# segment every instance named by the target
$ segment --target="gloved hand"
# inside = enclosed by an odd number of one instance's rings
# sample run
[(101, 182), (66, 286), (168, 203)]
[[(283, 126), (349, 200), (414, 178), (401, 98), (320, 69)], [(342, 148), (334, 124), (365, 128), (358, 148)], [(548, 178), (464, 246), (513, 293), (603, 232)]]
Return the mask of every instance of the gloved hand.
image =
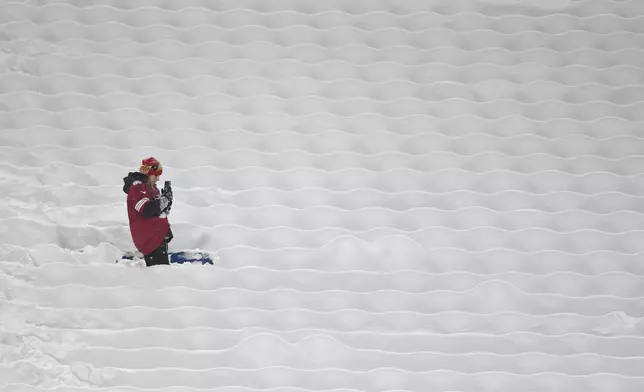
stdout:
[(168, 198), (166, 195), (162, 195), (159, 197), (160, 209), (160, 215), (165, 213), (166, 214), (168, 213), (172, 203), (172, 199)]
[(165, 215), (169, 214), (172, 204), (173, 198), (173, 194), (171, 186), (169, 182), (166, 182), (163, 189), (161, 191), (161, 196), (166, 198), (168, 201), (167, 205), (161, 205), (161, 212), (167, 214)]
[(173, 194), (171, 186), (167, 181), (165, 185), (164, 187), (161, 191), (161, 194), (165, 196), (171, 201), (173, 200)]
[(164, 239), (166, 243), (169, 243), (173, 238), (173, 234), (171, 229), (169, 229), (168, 233)]

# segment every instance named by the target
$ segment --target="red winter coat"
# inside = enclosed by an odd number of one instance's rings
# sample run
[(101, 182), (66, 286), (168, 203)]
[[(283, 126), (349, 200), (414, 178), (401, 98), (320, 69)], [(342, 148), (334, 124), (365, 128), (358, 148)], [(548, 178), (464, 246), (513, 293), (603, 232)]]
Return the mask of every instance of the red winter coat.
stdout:
[(149, 184), (146, 175), (142, 173), (134, 172), (129, 174), (124, 179), (124, 185), (123, 190), (127, 195), (127, 206), (130, 230), (133, 241), (136, 247), (142, 254), (146, 255), (154, 250), (164, 243), (166, 237), (170, 231), (170, 226), (166, 217), (151, 216), (149, 217), (144, 216), (143, 212), (147, 204), (159, 196), (159, 191), (156, 187)]

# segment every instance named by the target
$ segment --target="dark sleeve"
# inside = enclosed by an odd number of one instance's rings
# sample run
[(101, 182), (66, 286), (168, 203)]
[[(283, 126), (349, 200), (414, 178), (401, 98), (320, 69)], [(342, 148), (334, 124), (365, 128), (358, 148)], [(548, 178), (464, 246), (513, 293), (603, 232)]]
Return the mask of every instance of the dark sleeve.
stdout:
[(152, 217), (159, 216), (161, 212), (160, 209), (160, 203), (159, 199), (151, 199), (144, 207), (142, 213), (143, 217)]

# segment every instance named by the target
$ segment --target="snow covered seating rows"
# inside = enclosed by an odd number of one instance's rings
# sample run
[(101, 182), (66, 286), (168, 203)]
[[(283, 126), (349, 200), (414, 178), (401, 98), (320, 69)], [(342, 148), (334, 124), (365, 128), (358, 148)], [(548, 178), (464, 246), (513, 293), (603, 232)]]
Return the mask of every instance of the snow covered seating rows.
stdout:
[[(0, 392), (88, 391), (357, 391), (637, 391), (644, 387), (642, 230), (644, 86), (644, 2), (608, 0), (328, 0), (100, 0), (6, 1), (0, 10)], [(120, 179), (145, 156), (159, 157), (175, 190), (172, 249), (203, 249), (217, 254), (215, 266), (187, 265), (145, 269), (114, 261), (132, 247)]]

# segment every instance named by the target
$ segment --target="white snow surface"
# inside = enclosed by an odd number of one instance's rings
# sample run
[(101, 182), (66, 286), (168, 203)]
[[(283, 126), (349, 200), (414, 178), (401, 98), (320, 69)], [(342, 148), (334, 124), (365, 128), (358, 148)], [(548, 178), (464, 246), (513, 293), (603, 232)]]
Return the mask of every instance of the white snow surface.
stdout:
[[(644, 390), (644, 136), (644, 0), (4, 0), (0, 8), (0, 392), (89, 391), (230, 392), (539, 391), (594, 392)], [(175, 235), (169, 250), (201, 249), (217, 255), (215, 266), (190, 265), (144, 268), (134, 263), (115, 263), (123, 251), (132, 250), (121, 179), (149, 155), (164, 163), (163, 180), (172, 180), (176, 198), (170, 218)]]

